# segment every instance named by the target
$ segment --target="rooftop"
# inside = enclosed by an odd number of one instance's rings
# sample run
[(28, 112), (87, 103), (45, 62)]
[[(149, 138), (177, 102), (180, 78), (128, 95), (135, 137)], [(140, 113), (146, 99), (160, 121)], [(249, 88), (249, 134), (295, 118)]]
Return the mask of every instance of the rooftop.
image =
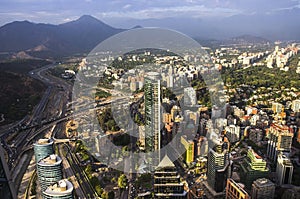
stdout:
[(54, 165), (59, 164), (63, 161), (62, 160), (58, 155), (53, 154), (39, 161), (38, 164), (41, 165), (47, 166), (48, 165)]
[(70, 183), (67, 179), (63, 179), (50, 186), (44, 191), (45, 194), (58, 196), (61, 195), (71, 194), (73, 190), (73, 186), (71, 182)]

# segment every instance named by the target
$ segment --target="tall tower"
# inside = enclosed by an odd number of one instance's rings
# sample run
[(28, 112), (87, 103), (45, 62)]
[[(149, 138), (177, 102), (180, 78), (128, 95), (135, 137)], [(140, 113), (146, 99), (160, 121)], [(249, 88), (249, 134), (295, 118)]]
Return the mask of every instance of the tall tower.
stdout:
[(250, 149), (252, 148), (248, 149), (247, 157), (240, 163), (241, 169), (241, 181), (245, 184), (248, 189), (251, 189), (252, 183), (259, 178), (264, 178), (268, 176), (269, 174), (269, 169), (268, 169), (266, 161), (260, 156), (252, 149)]
[(268, 179), (264, 178), (260, 178), (253, 182), (252, 187), (251, 198), (253, 199), (257, 199), (274, 198), (275, 190), (275, 184)]
[(269, 131), (269, 138), (267, 150), (267, 156), (274, 162), (276, 162), (277, 158), (277, 155), (281, 152), (289, 153), (291, 149), (292, 140), (294, 133), (293, 135), (292, 129), (287, 126), (275, 124), (271, 124)]
[(228, 180), (227, 178), (226, 193), (226, 199), (250, 199), (250, 198), (249, 194), (245, 191), (243, 185), (239, 183), (236, 183), (233, 179), (229, 178)]
[(43, 159), (48, 156), (54, 153), (53, 146), (53, 140), (49, 139), (39, 139), (34, 145), (34, 151), (36, 162), (37, 163), (42, 159)]
[(62, 159), (58, 156), (54, 154), (51, 155), (41, 160), (37, 163), (37, 167), (38, 179), (40, 183), (41, 187), (41, 190), (44, 191), (51, 185), (56, 182), (62, 179)]
[(226, 185), (226, 181), (229, 176), (230, 178), (230, 171), (229, 152), (228, 154), (226, 143), (220, 140), (214, 140), (215, 146), (211, 148), (210, 149), (208, 154), (207, 171), (207, 183), (205, 182), (203, 183), (206, 188), (206, 192), (210, 197), (215, 198), (224, 198), (224, 194), (225, 194), (224, 190)]
[(46, 199), (73, 199), (73, 190), (74, 188), (71, 182), (66, 179), (63, 179), (49, 186), (43, 193), (43, 198)]
[(291, 184), (293, 172), (293, 165), (290, 160), (287, 156), (281, 153), (278, 156), (276, 170), (277, 177), (277, 181), (279, 185), (286, 184)]
[(161, 108), (160, 110), (161, 104), (161, 93), (160, 74), (156, 72), (150, 72), (146, 74), (145, 81), (144, 91), (145, 109), (145, 152), (152, 152), (157, 151), (158, 153), (157, 157), (153, 157), (150, 163), (153, 166), (157, 166), (160, 161), (161, 133), (160, 135), (161, 125)]
[(187, 198), (187, 193), (184, 189), (184, 185), (180, 180), (180, 176), (179, 176), (176, 168), (172, 161), (171, 161), (167, 155), (166, 154), (155, 170), (154, 175), (154, 190), (155, 198), (160, 199), (168, 199), (172, 198), (185, 199)]
[(0, 146), (0, 198), (11, 199), (17, 199), (17, 197), (15, 189), (14, 184), (10, 176), (9, 168), (8, 167), (5, 159), (4, 152), (4, 148), (3, 150), (1, 143)]

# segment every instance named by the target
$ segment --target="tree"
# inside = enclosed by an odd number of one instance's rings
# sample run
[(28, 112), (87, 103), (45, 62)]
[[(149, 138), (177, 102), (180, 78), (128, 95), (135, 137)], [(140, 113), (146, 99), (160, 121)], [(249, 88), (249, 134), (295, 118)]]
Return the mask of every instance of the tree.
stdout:
[(118, 185), (120, 189), (122, 189), (126, 188), (128, 180), (125, 174), (122, 174), (118, 179)]

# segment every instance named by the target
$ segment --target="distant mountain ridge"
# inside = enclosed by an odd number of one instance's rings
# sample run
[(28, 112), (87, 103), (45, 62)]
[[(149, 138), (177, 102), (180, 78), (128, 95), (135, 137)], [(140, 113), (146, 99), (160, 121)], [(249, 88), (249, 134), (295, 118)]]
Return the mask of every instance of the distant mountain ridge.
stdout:
[(109, 37), (125, 30), (112, 27), (93, 17), (88, 15), (84, 15), (77, 20), (58, 25), (44, 24), (38, 24), (27, 21), (18, 21), (10, 23), (0, 27), (0, 52), (17, 52), (24, 51), (31, 56), (44, 57), (53, 57), (69, 55), (76, 53), (81, 53), (88, 52), (94, 48), (99, 43)]

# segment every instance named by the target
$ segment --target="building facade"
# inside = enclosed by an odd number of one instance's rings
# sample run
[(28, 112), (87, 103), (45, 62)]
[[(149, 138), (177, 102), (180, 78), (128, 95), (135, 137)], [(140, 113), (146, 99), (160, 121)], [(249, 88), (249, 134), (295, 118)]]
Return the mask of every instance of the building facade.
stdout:
[(53, 146), (53, 140), (47, 139), (39, 139), (34, 145), (34, 149), (35, 159), (37, 163), (42, 159), (43, 159), (48, 156), (54, 153)]
[(162, 120), (161, 107), (161, 91), (160, 78), (160, 74), (156, 72), (150, 72), (146, 74), (145, 81), (144, 90), (145, 112), (145, 152), (154, 152), (154, 151), (158, 152), (153, 155), (157, 157), (151, 157), (150, 162), (150, 167), (156, 167), (160, 160), (161, 134), (161, 124)]
[(62, 159), (58, 156), (53, 154), (41, 160), (37, 163), (37, 169), (38, 179), (41, 186), (41, 190), (43, 191), (47, 189), (47, 187), (48, 187), (54, 183), (62, 179)]
[(252, 185), (251, 198), (254, 199), (259, 199), (274, 198), (275, 192), (275, 184), (268, 179), (264, 178), (260, 178), (256, 180), (255, 180)]
[(240, 165), (241, 167), (241, 180), (245, 185), (248, 189), (251, 189), (252, 183), (259, 178), (263, 178), (268, 177), (269, 173), (269, 169), (267, 166), (266, 160), (265, 162), (262, 158), (262, 157), (257, 154), (252, 148), (248, 149), (247, 157), (244, 159)]
[(291, 149), (292, 141), (293, 135), (294, 137), (293, 130), (287, 126), (283, 125), (275, 124), (274, 123), (270, 126), (268, 135), (269, 139), (267, 149), (267, 154), (268, 158), (272, 160), (274, 162), (276, 162), (277, 158), (277, 156), (280, 152), (289, 153)]
[(74, 190), (72, 183), (66, 179), (63, 179), (53, 184), (48, 187), (47, 188), (43, 193), (43, 199), (73, 199), (73, 188)]
[(154, 192), (155, 198), (160, 199), (186, 199), (187, 197), (187, 192), (185, 192), (183, 183), (181, 182), (180, 181), (180, 177), (175, 166), (172, 161), (171, 161), (167, 155), (164, 156), (164, 157), (157, 167), (154, 173)]
[(240, 184), (235, 182), (233, 179), (229, 178), (227, 179), (226, 192), (226, 199), (250, 199), (250, 197), (248, 193), (244, 190), (243, 185)]
[(293, 172), (293, 165), (288, 157), (284, 154), (280, 153), (278, 156), (277, 161), (276, 172), (277, 178), (277, 182), (279, 185), (286, 184), (291, 184)]

